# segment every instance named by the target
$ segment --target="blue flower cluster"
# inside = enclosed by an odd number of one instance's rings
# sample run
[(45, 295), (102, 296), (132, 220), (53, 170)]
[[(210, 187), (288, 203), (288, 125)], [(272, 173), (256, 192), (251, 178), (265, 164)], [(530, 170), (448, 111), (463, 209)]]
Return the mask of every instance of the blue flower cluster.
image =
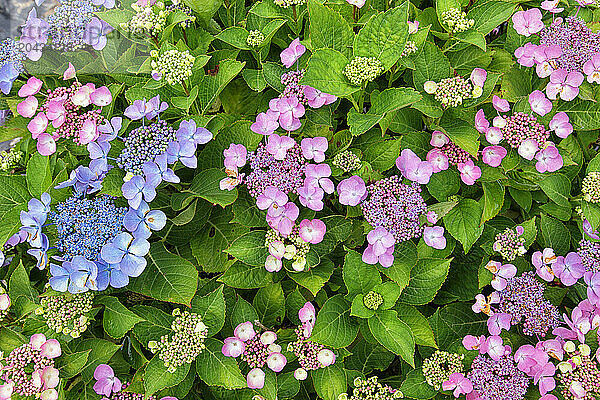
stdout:
[(85, 47), (84, 36), (87, 26), (94, 16), (95, 12), (100, 11), (100, 7), (96, 6), (92, 0), (61, 0), (60, 5), (56, 7), (53, 14), (47, 18), (50, 28), (48, 33), (51, 38), (53, 48), (63, 51), (73, 51)]
[(23, 61), (26, 57), (26, 54), (19, 48), (19, 44), (12, 38), (5, 38), (0, 44), (0, 89), (5, 95), (9, 94), (14, 82), (20, 73), (24, 71)]

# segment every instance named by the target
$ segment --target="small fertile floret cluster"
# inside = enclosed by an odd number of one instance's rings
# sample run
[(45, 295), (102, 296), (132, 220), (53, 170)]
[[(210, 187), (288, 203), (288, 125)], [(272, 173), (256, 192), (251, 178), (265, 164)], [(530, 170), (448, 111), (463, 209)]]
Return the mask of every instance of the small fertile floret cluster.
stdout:
[(332, 164), (340, 169), (345, 172), (351, 172), (359, 169), (362, 167), (362, 163), (360, 159), (356, 154), (349, 150), (344, 151), (339, 153), (335, 155), (333, 159)]
[[(136, 393), (127, 391), (127, 389), (131, 384), (128, 382), (123, 382), (121, 385), (121, 390), (117, 392), (113, 392), (109, 396), (103, 395), (102, 400), (159, 400), (153, 396), (148, 396), (148, 397), (143, 394)], [(160, 399), (161, 400), (177, 400), (177, 398), (171, 396), (167, 396)]]
[(442, 13), (442, 19), (445, 24), (449, 27), (452, 33), (456, 33), (465, 31), (473, 27), (475, 22), (474, 19), (467, 18), (467, 14), (459, 8), (452, 8), (447, 10)]
[(251, 47), (255, 47), (260, 46), (263, 42), (265, 38), (264, 34), (260, 31), (258, 30), (251, 30), (246, 40), (247, 45)]
[(449, 353), (444, 351), (436, 350), (432, 355), (423, 361), (422, 371), (427, 383), (437, 390), (440, 390), (443, 382), (447, 381), (453, 373), (462, 373), (463, 367), (464, 354)]
[(136, 14), (126, 23), (121, 23), (120, 27), (129, 32), (136, 35), (149, 35), (155, 37), (159, 36), (165, 27), (166, 25), (167, 17), (169, 13), (165, 10), (164, 3), (158, 2), (150, 4), (140, 5), (139, 1), (131, 5)]
[(281, 352), (281, 346), (275, 343), (277, 339), (277, 335), (272, 331), (265, 331), (257, 334), (251, 321), (240, 323), (234, 330), (234, 336), (226, 338), (222, 350), (223, 356), (239, 358), (247, 364), (250, 369), (247, 375), (247, 384), (250, 389), (261, 389), (264, 387), (266, 374), (263, 369), (265, 366), (277, 373), (281, 372), (287, 363), (287, 359)]
[(101, 10), (101, 7), (97, 6), (98, 3), (91, 0), (61, 0), (60, 5), (55, 8), (53, 13), (47, 18), (49, 26), (48, 34), (51, 40), (51, 46), (55, 49), (62, 51), (74, 51), (86, 47), (85, 38), (86, 28), (94, 16), (95, 13)]
[(196, 358), (205, 348), (204, 342), (207, 336), (208, 330), (207, 326), (203, 323), (200, 315), (186, 311), (182, 311), (175, 309), (172, 314), (175, 318), (171, 325), (172, 334), (162, 336), (159, 341), (149, 341), (148, 346), (153, 353), (157, 353), (170, 373), (174, 373), (179, 366), (192, 363)]
[(478, 355), (471, 365), (471, 370), (468, 374), (467, 377), (472, 384), (473, 389), (481, 400), (522, 400), (530, 384), (530, 379), (526, 374), (518, 369), (516, 364), (510, 356), (504, 356), (496, 360), (484, 355)]
[(158, 120), (147, 125), (143, 125), (130, 131), (128, 135), (123, 140), (125, 146), (117, 158), (116, 162), (118, 167), (134, 175), (144, 175), (143, 171), (144, 165), (148, 162), (154, 162), (157, 157), (166, 152), (170, 143), (176, 140), (177, 131), (170, 126), (163, 120)]
[(549, 123), (549, 129), (537, 121), (533, 112), (543, 116), (550, 112), (552, 108), (552, 102), (546, 98), (543, 92), (536, 90), (529, 95), (529, 102), (532, 113), (517, 112), (511, 115), (500, 114), (510, 112), (510, 105), (507, 100), (494, 95), (492, 101), (494, 107), (498, 114), (493, 120), (492, 127), (481, 109), (476, 113), (475, 126), (479, 132), (484, 133), (487, 141), (493, 146), (486, 147), (483, 151), (483, 162), (494, 167), (499, 166), (507, 152), (506, 148), (499, 145), (504, 139), (511, 148), (517, 148), (518, 154), (527, 160), (536, 160), (536, 170), (541, 173), (558, 171), (563, 165), (563, 159), (555, 144), (549, 140), (550, 132), (554, 131), (559, 138), (566, 138), (573, 132), (573, 128), (569, 121), (568, 115), (564, 112), (557, 112)]
[(565, 399), (570, 400), (594, 400), (600, 393), (600, 370), (598, 364), (591, 356), (591, 350), (589, 346), (585, 344), (577, 346), (571, 341), (567, 341), (563, 347), (568, 358), (562, 361), (558, 366), (560, 371), (559, 378), (562, 385), (561, 392)]
[[(97, 88), (93, 83), (81, 84), (77, 79), (69, 86), (59, 86), (53, 90), (47, 89), (45, 101), (40, 105), (38, 99), (35, 95), (39, 93), (43, 85), (41, 80), (32, 76), (18, 92), (19, 97), (26, 98), (17, 105), (17, 113), (26, 118), (31, 118), (27, 127), (32, 136), (37, 142), (37, 148), (41, 155), (52, 155), (56, 150), (56, 141), (60, 138), (70, 138), (79, 145), (86, 145), (96, 140), (99, 136), (98, 126), (105, 121), (101, 115), (102, 107), (106, 106), (112, 102), (112, 95), (109, 89), (105, 86)], [(62, 77), (66, 80), (75, 78), (75, 70), (71, 64)], [(90, 109), (93, 105), (99, 107)]]
[(0, 171), (5, 172), (9, 172), (15, 168), (19, 166), (20, 160), (21, 162), (24, 153), (14, 147), (8, 151), (4, 151), (0, 152)]
[(368, 309), (375, 310), (379, 309), (379, 307), (383, 304), (384, 300), (383, 296), (381, 294), (371, 290), (364, 296), (363, 301), (364, 306)]
[(417, 43), (411, 40), (407, 40), (403, 52), (401, 53), (401, 57), (406, 57), (417, 52), (418, 48)]
[(128, 208), (114, 206), (114, 198), (105, 194), (91, 199), (86, 198), (84, 194), (77, 192), (66, 200), (56, 205), (56, 211), (51, 211), (48, 215), (49, 220), (55, 225), (58, 233), (56, 241), (56, 246), (61, 253), (64, 260), (70, 261), (76, 256), (82, 256), (89, 260), (95, 261), (100, 259), (100, 252), (103, 246), (113, 240), (117, 235), (123, 231), (123, 220)]
[(178, 23), (179, 26), (183, 28), (187, 28), (191, 26), (196, 21), (196, 17), (193, 13), (193, 10), (189, 7), (181, 3), (175, 1), (171, 4), (166, 7), (167, 12), (173, 12), (180, 11), (185, 14), (186, 18)]
[(305, 380), (308, 375), (308, 371), (324, 368), (334, 363), (336, 358), (335, 353), (321, 344), (309, 340), (316, 320), (315, 309), (311, 302), (306, 302), (304, 306), (299, 310), (298, 315), (302, 324), (296, 328), (295, 332), (297, 337), (296, 341), (289, 343), (287, 349), (295, 354), (301, 367), (295, 370), (294, 375), (297, 380)]
[(518, 277), (508, 278), (506, 288), (498, 292), (499, 296), (499, 307), (500, 313), (508, 314), (512, 317), (510, 321), (512, 325), (523, 323), (523, 333), (527, 335), (538, 335), (545, 338), (547, 332), (560, 325), (560, 315), (558, 309), (549, 301), (544, 298), (544, 285), (536, 280), (534, 272), (528, 271)]
[(281, 7), (286, 8), (294, 6), (298, 6), (302, 5), (306, 3), (306, 0), (274, 0), (275, 4)]
[(305, 72), (304, 68), (296, 71), (289, 71), (281, 75), (281, 84), (285, 86), (283, 91), (279, 97), (286, 97), (290, 98), (295, 96), (301, 104), (305, 107), (308, 105), (308, 99), (306, 95), (305, 96), (305, 91), (308, 86), (299, 84), (300, 81), (303, 77)]
[(94, 295), (92, 291), (78, 294), (65, 294), (57, 295), (51, 294), (41, 298), (41, 306), (36, 310), (36, 314), (41, 315), (49, 328), (58, 333), (62, 333), (75, 338), (80, 337), (83, 332), (86, 331), (90, 323), (90, 313), (92, 309)]
[(381, 62), (381, 61), (374, 57), (356, 57), (346, 65), (343, 71), (343, 73), (352, 84), (356, 86), (362, 86), (365, 82), (370, 82), (374, 80), (386, 70)]
[(403, 393), (399, 390), (391, 387), (385, 384), (380, 383), (377, 376), (373, 376), (367, 379), (359, 377), (355, 378), (353, 382), (354, 388), (350, 397), (347, 393), (343, 393), (338, 396), (338, 400), (388, 400), (399, 399), (404, 397)]
[(439, 82), (429, 81), (424, 82), (424, 90), (429, 94), (433, 94), (436, 101), (440, 102), (444, 108), (451, 107), (457, 107), (463, 104), (464, 99), (479, 98), (483, 92), (483, 87), (487, 78), (487, 71), (480, 68), (474, 68), (468, 80), (459, 75), (449, 78), (442, 79)]
[(523, 234), (525, 229), (521, 226), (517, 226), (516, 228), (507, 228), (496, 236), (493, 245), (493, 250), (499, 253), (505, 261), (513, 261), (516, 257), (524, 255), (527, 252), (524, 246), (525, 240)]
[(578, 251), (577, 252), (585, 269), (585, 271), (595, 273), (600, 272), (600, 243), (591, 241), (584, 238), (579, 243)]
[(62, 352), (60, 343), (54, 339), (47, 340), (43, 334), (33, 334), (30, 339), (29, 343), (24, 344), (11, 351), (9, 355), (3, 358), (0, 352), (0, 381), (5, 382), (0, 385), (0, 396), (8, 400), (15, 395), (21, 397), (33, 396), (42, 400), (56, 400), (58, 396), (57, 388), (60, 383), (59, 370), (54, 367), (54, 359), (60, 356)]
[(594, 171), (588, 173), (582, 182), (582, 186), (581, 191), (583, 195), (583, 199), (588, 202), (596, 203), (600, 203), (600, 172)]
[(8, 64), (14, 68), (14, 70), (20, 73), (24, 71), (23, 61), (27, 58), (21, 47), (18, 42), (11, 38), (7, 38), (0, 42), (0, 68)]
[(172, 49), (160, 54), (155, 50), (151, 53), (154, 59), (151, 63), (152, 69), (152, 77), (156, 80), (164, 79), (168, 84), (173, 85), (180, 82), (183, 82), (192, 75), (192, 68), (194, 64), (195, 58), (188, 50), (182, 51)]

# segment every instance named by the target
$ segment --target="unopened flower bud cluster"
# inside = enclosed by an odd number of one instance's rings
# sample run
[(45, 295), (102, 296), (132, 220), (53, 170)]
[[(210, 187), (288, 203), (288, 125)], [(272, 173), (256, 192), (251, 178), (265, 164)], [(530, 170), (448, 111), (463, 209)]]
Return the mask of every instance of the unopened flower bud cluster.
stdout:
[(208, 330), (200, 315), (186, 311), (182, 311), (175, 309), (172, 315), (176, 317), (171, 325), (172, 335), (170, 339), (168, 335), (163, 335), (159, 342), (151, 340), (148, 344), (149, 349), (154, 353), (158, 352), (169, 372), (174, 373), (179, 366), (192, 363), (196, 358), (205, 348), (204, 342), (207, 336)]
[(456, 33), (465, 31), (473, 27), (475, 22), (473, 19), (468, 19), (466, 13), (458, 8), (452, 8), (442, 13), (442, 18), (444, 23), (450, 28), (451, 32)]
[(302, 5), (306, 3), (306, 0), (274, 0), (275, 4), (281, 7), (286, 8), (293, 6), (298, 6)]
[(10, 307), (11, 305), (11, 301), (9, 296), (5, 289), (0, 284), (0, 322), (2, 322), (7, 315)]
[(407, 40), (405, 47), (402, 53), (401, 52), (401, 57), (405, 57), (415, 53), (419, 50), (415, 42), (411, 40)]
[(587, 176), (583, 179), (582, 184), (582, 189), (583, 199), (588, 202), (596, 203), (600, 203), (600, 172), (593, 171), (587, 174)]
[(450, 107), (456, 107), (462, 104), (465, 99), (474, 98), (478, 97), (474, 87), (470, 81), (459, 75), (451, 78), (446, 78), (437, 83), (430, 81), (425, 82), (424, 87), (425, 91), (430, 94), (434, 94), (435, 99), (442, 104), (443, 108)]
[(374, 291), (370, 291), (364, 296), (363, 301), (365, 307), (369, 309), (376, 310), (383, 304), (384, 300), (382, 295)]
[(493, 245), (493, 250), (498, 252), (507, 261), (513, 261), (518, 256), (524, 255), (526, 251), (524, 246), (525, 240), (523, 236), (515, 229), (508, 228), (496, 235), (494, 244)]
[(333, 159), (333, 165), (341, 169), (345, 172), (349, 172), (360, 169), (362, 167), (362, 163), (359, 157), (355, 154), (348, 150), (342, 152), (335, 155)]
[[(562, 388), (561, 392), (565, 399), (569, 400), (590, 399), (596, 399), (600, 392), (600, 371), (597, 364), (591, 356), (591, 348), (586, 344), (581, 344), (577, 346), (571, 341), (567, 341), (563, 347), (568, 358), (558, 364), (560, 387)], [(579, 397), (575, 394), (584, 394), (584, 397)]]
[(399, 390), (378, 382), (377, 376), (373, 376), (366, 379), (359, 377), (355, 378), (353, 382), (354, 388), (352, 393), (349, 397), (347, 393), (343, 393), (338, 396), (338, 400), (390, 400), (402, 398), (404, 397), (403, 393)]
[(251, 30), (246, 40), (246, 43), (251, 47), (256, 47), (260, 45), (261, 45), (265, 38), (263, 34), (263, 33), (258, 30)]
[(173, 50), (169, 50), (159, 55), (155, 53), (152, 55), (157, 59), (152, 61), (151, 65), (153, 70), (152, 73), (160, 75), (164, 79), (171, 85), (184, 81), (192, 75), (192, 67), (196, 58), (190, 54), (188, 50), (184, 51)]
[(23, 152), (15, 148), (11, 148), (8, 152), (4, 151), (0, 152), (0, 171), (4, 172), (8, 172), (13, 169), (17, 167), (23, 156)]
[(41, 315), (50, 329), (58, 333), (62, 333), (75, 338), (80, 337), (83, 332), (87, 329), (90, 323), (89, 313), (92, 309), (94, 294), (90, 291), (78, 294), (63, 294), (56, 296), (50, 296), (42, 297), (41, 302), (41, 307), (36, 310), (36, 314)]
[(136, 13), (127, 23), (121, 23), (121, 28), (135, 35), (142, 35), (147, 34), (156, 37), (160, 34), (165, 27), (168, 13), (165, 9), (164, 3), (158, 2), (153, 6), (141, 6), (135, 3), (131, 5)]
[(432, 356), (424, 360), (422, 367), (423, 374), (428, 384), (438, 390), (440, 390), (442, 383), (448, 380), (451, 374), (455, 373), (459, 373), (463, 371), (463, 363), (464, 355), (437, 350), (432, 355)]
[(375, 80), (385, 69), (381, 61), (374, 57), (355, 57), (350, 63), (346, 65), (343, 72), (350, 82), (352, 84), (356, 86), (360, 86), (365, 82), (369, 82)]
[(292, 261), (292, 267), (298, 271), (303, 271), (306, 264), (306, 256), (310, 250), (310, 243), (306, 242), (299, 236), (297, 227), (294, 227), (291, 233), (287, 237), (283, 237), (279, 232), (273, 229), (266, 232), (265, 239), (265, 246), (271, 250), (275, 247), (272, 245), (278, 242), (283, 244), (284, 251), (283, 258)]

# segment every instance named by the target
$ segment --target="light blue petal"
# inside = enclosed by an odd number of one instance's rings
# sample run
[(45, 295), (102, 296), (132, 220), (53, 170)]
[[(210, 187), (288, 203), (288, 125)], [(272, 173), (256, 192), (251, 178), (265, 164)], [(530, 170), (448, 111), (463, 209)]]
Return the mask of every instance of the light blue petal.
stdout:
[(121, 271), (125, 274), (131, 277), (136, 277), (140, 275), (145, 269), (147, 264), (145, 258), (130, 254), (127, 254), (123, 259), (120, 265)]

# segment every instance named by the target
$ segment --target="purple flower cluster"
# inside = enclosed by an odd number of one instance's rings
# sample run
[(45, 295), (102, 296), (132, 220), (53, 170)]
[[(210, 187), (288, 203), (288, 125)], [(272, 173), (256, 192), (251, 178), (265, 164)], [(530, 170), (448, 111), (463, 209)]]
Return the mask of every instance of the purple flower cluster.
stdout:
[(582, 239), (579, 243), (578, 251), (577, 252), (581, 258), (581, 261), (587, 272), (591, 272), (596, 273), (600, 272), (600, 243), (591, 241), (586, 239)]
[(512, 318), (511, 323), (515, 325), (523, 322), (523, 333), (527, 335), (538, 335), (545, 337), (546, 333), (559, 325), (560, 321), (560, 317), (558, 309), (554, 305), (544, 298), (544, 286), (535, 277), (535, 272), (529, 271), (517, 277), (507, 279), (507, 285), (505, 289), (498, 292), (500, 298), (499, 309), (501, 313), (510, 314)]
[(7, 64), (11, 64), (14, 69), (19, 72), (23, 72), (24, 68), (23, 63), (27, 55), (20, 49), (18, 42), (11, 38), (5, 38), (0, 44), (0, 66), (4, 67), (3, 66)]
[(546, 142), (550, 135), (550, 133), (543, 125), (538, 122), (535, 116), (521, 112), (519, 112), (506, 118), (506, 125), (501, 129), (503, 137), (512, 148), (517, 148), (526, 140), (532, 140), (541, 148)]
[[(451, 141), (447, 135), (440, 131), (433, 131), (430, 143), (434, 148), (429, 151), (426, 157), (427, 161), (432, 167), (432, 172), (435, 173), (448, 169), (450, 165), (456, 165), (460, 173), (461, 179), (466, 185), (473, 185), (475, 181), (481, 177), (481, 169), (475, 165), (469, 153)], [(484, 154), (490, 150), (490, 148), (485, 148)], [(428, 183), (428, 179), (425, 181), (418, 183)], [(405, 152), (410, 150), (403, 150)]]
[(531, 380), (526, 375), (526, 374), (517, 369), (517, 366), (510, 356), (502, 357), (497, 361), (483, 355), (478, 355), (474, 360), (471, 366), (472, 370), (467, 375), (468, 379), (472, 382), (474, 391), (477, 392), (478, 396), (481, 400), (519, 400), (523, 399)]
[(296, 97), (300, 103), (307, 107), (308, 103), (308, 100), (305, 96), (304, 88), (307, 86), (298, 84), (304, 75), (305, 69), (295, 71), (291, 71), (284, 73), (281, 77), (281, 84), (285, 86), (285, 90), (281, 93), (280, 97)]
[(92, 0), (61, 0), (59, 6), (55, 8), (54, 13), (48, 17), (48, 22), (50, 26), (48, 33), (51, 39), (51, 44), (53, 48), (62, 51), (74, 51), (82, 48), (86, 46), (84, 39), (86, 28), (94, 16), (94, 13), (100, 11), (100, 7), (96, 6)]
[(422, 236), (423, 228), (420, 223), (420, 218), (427, 213), (427, 206), (421, 195), (421, 187), (415, 183), (409, 185), (403, 184), (399, 176), (393, 176), (378, 181), (367, 186), (369, 197), (360, 204), (362, 210), (366, 220), (373, 228), (383, 227), (394, 237), (397, 243)]
[(248, 154), (248, 160), (251, 171), (245, 179), (250, 195), (256, 198), (262, 194), (268, 186), (274, 186), (286, 194), (295, 192), (304, 184), (307, 161), (302, 154), (301, 146), (295, 143), (286, 151), (283, 160), (277, 160), (274, 155), (270, 153), (264, 143), (260, 144), (255, 152)]
[[(600, 370), (597, 363), (590, 357), (590, 348), (586, 345), (580, 345), (578, 350), (573, 351), (569, 353), (570, 358), (558, 365), (561, 370), (559, 379), (563, 387), (561, 392), (565, 399), (572, 400), (592, 400), (596, 399), (596, 395), (600, 394)], [(566, 342), (565, 347), (574, 349), (575, 345), (571, 342)]]
[(526, 251), (524, 246), (525, 240), (523, 236), (524, 230), (523, 226), (517, 226), (515, 229), (507, 228), (502, 232), (496, 235), (492, 250), (499, 252), (504, 259), (508, 261), (513, 261), (518, 256), (524, 255)]

